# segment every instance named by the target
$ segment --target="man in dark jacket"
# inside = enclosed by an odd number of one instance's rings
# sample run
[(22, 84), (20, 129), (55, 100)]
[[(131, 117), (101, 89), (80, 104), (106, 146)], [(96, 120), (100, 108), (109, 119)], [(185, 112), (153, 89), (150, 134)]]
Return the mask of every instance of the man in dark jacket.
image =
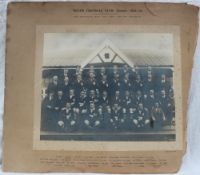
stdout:
[(109, 105), (109, 99), (107, 91), (104, 90), (102, 93), (101, 97), (99, 99), (98, 105), (104, 108), (105, 107), (108, 105)]
[(129, 90), (126, 90), (124, 96), (124, 98), (122, 100), (122, 106), (125, 108), (129, 108), (132, 104), (132, 100), (131, 95)]
[(90, 106), (87, 112), (87, 114), (84, 119), (85, 129), (90, 130), (96, 131), (100, 126), (101, 122), (101, 120), (98, 115), (98, 112), (96, 108), (94, 103), (92, 102), (90, 102)]
[(80, 93), (80, 97), (76, 100), (76, 107), (79, 108), (79, 109), (81, 113), (84, 109), (84, 111), (87, 110), (87, 105), (89, 101), (86, 94), (86, 91), (82, 90)]
[(101, 92), (104, 91), (108, 91), (109, 89), (109, 82), (107, 80), (107, 75), (103, 75), (100, 81), (99, 82), (99, 89)]
[(117, 130), (119, 130), (121, 122), (122, 117), (121, 115), (122, 113), (121, 108), (118, 103), (114, 103), (112, 109), (112, 114), (110, 118), (110, 122), (112, 129)]
[(149, 112), (147, 108), (144, 108), (143, 103), (139, 103), (138, 105), (138, 109), (137, 107), (135, 118), (133, 119), (133, 123), (134, 123), (136, 128), (141, 131), (148, 130), (150, 125), (150, 116)]
[(66, 101), (70, 103), (71, 104), (71, 108), (75, 108), (74, 107), (76, 103), (75, 89), (74, 91), (74, 89), (70, 89), (69, 91), (69, 95)]
[(163, 126), (164, 123), (163, 123), (166, 119), (165, 115), (161, 107), (160, 107), (158, 102), (156, 102), (151, 111), (151, 128), (158, 130), (160, 130)]
[(64, 76), (64, 78), (62, 86), (63, 95), (65, 99), (67, 99), (69, 95), (69, 91), (72, 87), (72, 85), (69, 81), (69, 77), (68, 76)]
[(52, 81), (53, 82), (49, 83), (47, 90), (47, 93), (53, 92), (55, 95), (57, 92), (59, 83), (58, 82), (58, 77), (59, 76), (55, 75), (52, 77)]
[(156, 99), (156, 97), (153, 89), (149, 90), (149, 93), (148, 94), (144, 96), (143, 103), (144, 101), (144, 107), (149, 109), (149, 111), (151, 111), (153, 106), (154, 106)]
[(54, 92), (49, 92), (49, 95), (46, 97), (45, 98), (42, 103), (42, 115), (41, 113), (42, 117), (41, 126), (42, 130), (49, 131), (54, 131), (55, 129), (56, 124), (55, 121), (56, 123), (55, 110), (55, 103), (56, 101), (54, 96)]

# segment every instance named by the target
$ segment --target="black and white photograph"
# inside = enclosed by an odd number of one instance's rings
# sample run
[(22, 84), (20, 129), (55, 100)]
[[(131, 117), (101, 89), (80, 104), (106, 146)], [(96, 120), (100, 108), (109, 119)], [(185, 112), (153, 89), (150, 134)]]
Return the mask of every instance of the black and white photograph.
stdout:
[(169, 33), (140, 33), (44, 33), (41, 93), (41, 109), (40, 132), (40, 140), (55, 140), (96, 141), (176, 141), (175, 127), (176, 129), (174, 75), (173, 35)]

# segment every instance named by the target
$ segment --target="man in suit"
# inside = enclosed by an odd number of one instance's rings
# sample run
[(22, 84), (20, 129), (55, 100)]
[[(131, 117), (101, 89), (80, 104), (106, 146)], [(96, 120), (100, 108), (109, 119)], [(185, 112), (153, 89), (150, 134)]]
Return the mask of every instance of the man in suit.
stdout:
[(119, 126), (119, 130), (122, 130), (120, 131), (125, 130), (126, 131), (128, 129), (127, 126), (128, 125), (127, 120), (128, 116), (128, 112), (126, 107), (122, 108), (122, 112), (121, 110), (122, 113), (121, 114)]
[(42, 112), (41, 116), (42, 114), (42, 119), (41, 123), (42, 123), (41, 125), (43, 130), (48, 131), (54, 131), (55, 129), (55, 125), (56, 127), (55, 123), (56, 119), (55, 121), (55, 104), (56, 100), (55, 99), (55, 95), (53, 91), (50, 91), (48, 95), (49, 96), (46, 96), (42, 103), (42, 111), (40, 112)]
[(166, 118), (167, 116), (166, 121), (167, 119), (166, 123), (169, 125), (175, 125), (175, 107), (174, 92), (172, 88), (169, 90), (169, 94), (167, 102), (167, 107)]
[(122, 77), (125, 77), (126, 74), (129, 74), (130, 76), (131, 70), (128, 64), (124, 64), (122, 69), (121, 70), (120, 75), (121, 73)]
[(55, 75), (52, 77), (52, 81), (53, 82), (49, 83), (47, 90), (47, 93), (52, 92), (55, 94), (57, 94), (58, 86), (58, 77), (59, 76)]
[(58, 126), (61, 131), (70, 131), (70, 122), (74, 119), (72, 119), (73, 117), (72, 112), (71, 105), (68, 101), (65, 106), (66, 107), (62, 109), (64, 110), (61, 110), (60, 116), (58, 122), (57, 121)]
[(70, 122), (70, 130), (73, 131), (77, 131), (81, 128), (79, 128), (81, 119), (80, 111), (79, 108), (75, 108), (74, 106), (73, 111), (73, 117)]
[(146, 109), (147, 107), (149, 111), (151, 111), (153, 106), (154, 106), (155, 102), (157, 99), (155, 95), (155, 93), (153, 89), (149, 90), (149, 93), (148, 94), (144, 96), (143, 103), (144, 101), (144, 106)]
[(79, 116), (80, 118), (79, 109), (77, 108), (73, 108), (72, 109), (71, 104), (72, 103), (68, 102), (66, 104), (65, 110), (63, 110), (61, 115), (62, 115), (59, 122), (58, 123), (61, 129), (62, 127), (63, 129), (63, 124), (64, 126), (64, 130), (68, 132), (77, 131), (79, 127), (78, 128), (79, 124)]
[(89, 130), (93, 130), (94, 131), (98, 128), (100, 127), (101, 121), (98, 115), (98, 113), (94, 103), (92, 102), (90, 102), (90, 104), (89, 108), (87, 112), (87, 114), (84, 119), (85, 129)]
[(89, 77), (86, 83), (86, 86), (88, 90), (95, 90), (95, 92), (97, 88), (98, 90), (98, 84), (95, 77), (95, 73), (94, 72), (90, 72), (89, 75)]
[(136, 108), (135, 107), (131, 107), (129, 108), (128, 109), (127, 126), (128, 129), (136, 131), (135, 130), (137, 129), (135, 129), (136, 127), (137, 121), (135, 121), (137, 116), (136, 115)]
[(131, 95), (129, 90), (125, 90), (124, 98), (122, 100), (122, 104), (124, 108), (129, 108), (132, 104), (132, 100)]
[(83, 71), (81, 67), (82, 66), (77, 66), (76, 69), (75, 74), (76, 78), (78, 75), (82, 75), (82, 71)]
[(75, 104), (76, 106), (76, 101), (75, 90), (71, 88), (69, 91), (69, 95), (66, 101), (70, 103), (71, 104), (71, 108), (74, 108)]
[(169, 83), (165, 74), (162, 74), (159, 82), (158, 83), (157, 88), (158, 86), (158, 90), (161, 90), (159, 91), (164, 90), (165, 90), (165, 91), (167, 94), (170, 88), (170, 83)]
[(135, 102), (137, 106), (139, 103), (143, 103), (144, 97), (141, 91), (139, 89), (136, 93), (135, 98)]
[(99, 104), (98, 102), (99, 106), (100, 106), (104, 108), (108, 105), (109, 105), (109, 99), (107, 91), (104, 90), (102, 93), (102, 95), (99, 99)]
[(89, 103), (94, 103), (96, 106), (99, 102), (99, 100), (96, 96), (95, 90), (91, 90), (89, 91), (89, 95), (88, 99)]
[(82, 78), (82, 74), (77, 74), (75, 80), (74, 85), (75, 91), (77, 96), (79, 96), (81, 91), (84, 90), (86, 90), (84, 82)]
[(86, 91), (82, 90), (81, 89), (80, 96), (77, 98), (76, 103), (76, 107), (79, 108), (80, 112), (83, 112), (87, 110), (87, 105), (89, 101), (88, 100), (86, 93)]
[(133, 119), (133, 123), (134, 123), (136, 128), (138, 129), (136, 130), (143, 130), (141, 131), (147, 130), (149, 129), (150, 123), (150, 116), (149, 112), (147, 108), (144, 108), (143, 103), (140, 102), (138, 105), (138, 109), (137, 107), (135, 118)]
[(106, 69), (103, 65), (100, 69), (97, 79), (99, 81), (103, 79), (103, 76), (106, 76), (107, 72), (106, 74)]
[(118, 74), (119, 76), (119, 69), (118, 65), (113, 65), (113, 73), (112, 71), (113, 76), (111, 77), (116, 77), (114, 76)]
[(165, 115), (162, 109), (159, 104), (159, 102), (155, 102), (155, 104), (152, 108), (151, 113), (151, 128), (156, 129), (154, 130), (158, 130), (162, 129), (162, 128), (164, 124), (164, 122), (166, 119)]
[(69, 78), (68, 76), (64, 76), (63, 84), (62, 85), (63, 96), (66, 100), (68, 98), (69, 94), (69, 89), (73, 88), (72, 87), (72, 84), (70, 83)]
[(105, 127), (106, 124), (104, 119), (105, 117), (105, 113), (103, 111), (103, 107), (99, 106), (97, 115), (98, 115), (97, 119), (100, 123), (96, 129), (97, 130), (102, 130), (103, 129), (104, 131)]
[(124, 75), (124, 79), (122, 79), (120, 89), (121, 87), (120, 91), (122, 92), (126, 90), (130, 90), (132, 85), (132, 84), (129, 77), (129, 73), (127, 73)]
[(99, 82), (99, 88), (100, 92), (104, 91), (108, 91), (109, 89), (109, 83), (107, 79), (107, 75), (103, 75), (100, 81)]
[(147, 77), (146, 81), (144, 83), (144, 94), (147, 95), (148, 95), (149, 91), (153, 89), (154, 89), (154, 83), (153, 79), (152, 74), (148, 74)]
[(122, 99), (121, 98), (120, 91), (118, 90), (116, 91), (115, 92), (114, 98), (113, 96), (111, 103), (113, 104), (116, 104), (121, 105)]
[(121, 82), (119, 76), (119, 74), (118, 73), (114, 73), (113, 76), (115, 78), (111, 79), (111, 81), (109, 86), (110, 88), (110, 93), (113, 94), (113, 92), (120, 90), (121, 86)]
[(165, 89), (162, 89), (160, 94), (159, 101), (160, 107), (161, 107), (163, 111), (165, 116), (166, 116), (167, 112), (168, 104), (168, 97), (167, 97)]
[(60, 88), (57, 93), (57, 97), (55, 101), (55, 107), (54, 107), (56, 111), (58, 111), (62, 110), (63, 107), (64, 109), (65, 105), (65, 100), (63, 94), (63, 92)]
[(133, 86), (135, 91), (139, 91), (143, 92), (144, 88), (144, 84), (140, 75), (141, 74), (137, 74), (136, 76), (136, 80), (135, 81), (134, 86)]
[(121, 121), (122, 117), (121, 115), (122, 113), (121, 108), (118, 103), (114, 103), (112, 107), (112, 114), (110, 118), (110, 122), (112, 129), (117, 130), (119, 130), (121, 122), (123, 121)]
[(108, 131), (112, 131), (112, 123), (110, 121), (112, 115), (112, 111), (110, 106), (108, 104), (105, 108), (104, 112), (104, 116), (103, 125), (105, 130)]

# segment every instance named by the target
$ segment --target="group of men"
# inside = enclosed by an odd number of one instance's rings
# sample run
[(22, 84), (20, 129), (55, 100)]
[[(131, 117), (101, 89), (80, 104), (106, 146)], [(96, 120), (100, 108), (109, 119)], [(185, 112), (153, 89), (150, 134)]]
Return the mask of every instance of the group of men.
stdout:
[(175, 118), (175, 112), (174, 95), (172, 83), (172, 75), (168, 74), (161, 69), (149, 66), (145, 68), (136, 67), (132, 68), (125, 64), (123, 65), (114, 65), (111, 67), (95, 67), (92, 65), (84, 69), (79, 66), (73, 69), (63, 69), (63, 75), (54, 75), (51, 77), (46, 90), (47, 94), (42, 101), (42, 122), (41, 129), (47, 131), (75, 132), (76, 131), (137, 131), (160, 130), (165, 126), (174, 124)]

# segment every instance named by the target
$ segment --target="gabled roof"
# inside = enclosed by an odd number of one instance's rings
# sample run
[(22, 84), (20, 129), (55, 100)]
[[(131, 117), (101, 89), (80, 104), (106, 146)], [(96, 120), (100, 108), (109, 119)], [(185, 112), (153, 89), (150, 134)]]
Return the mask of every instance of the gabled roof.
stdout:
[(82, 68), (91, 63), (125, 63), (132, 67), (134, 66), (134, 63), (128, 58), (116, 47), (114, 45), (111, 41), (107, 40), (105, 40), (93, 53), (89, 55), (89, 57), (84, 60), (81, 64), (81, 66)]

